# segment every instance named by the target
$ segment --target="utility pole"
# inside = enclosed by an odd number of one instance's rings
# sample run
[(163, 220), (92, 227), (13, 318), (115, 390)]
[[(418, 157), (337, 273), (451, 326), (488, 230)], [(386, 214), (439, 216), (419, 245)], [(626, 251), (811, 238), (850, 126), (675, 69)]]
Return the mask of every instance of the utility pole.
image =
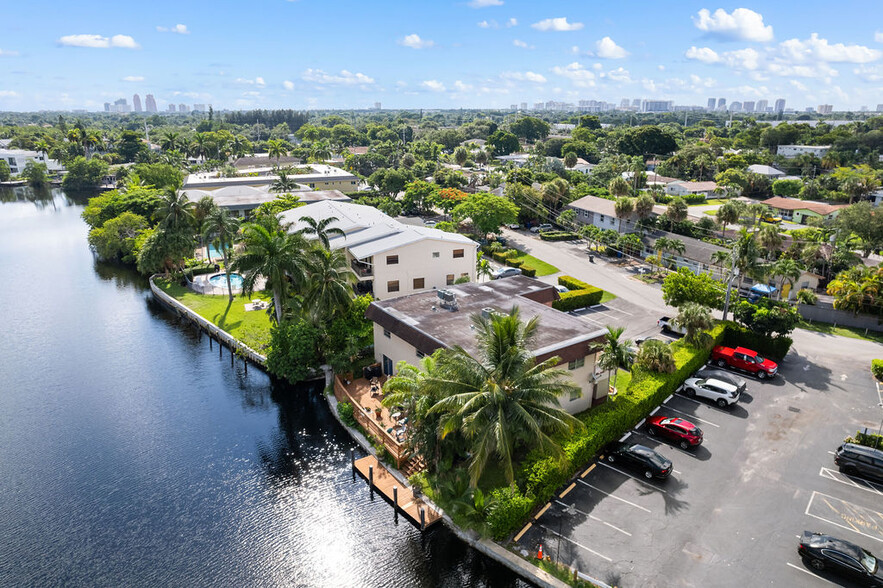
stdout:
[(726, 321), (729, 308), (731, 292), (732, 282), (738, 275), (738, 269), (736, 266), (736, 254), (735, 249), (731, 253), (732, 263), (730, 271), (727, 278), (727, 284), (723, 312), (723, 320)]

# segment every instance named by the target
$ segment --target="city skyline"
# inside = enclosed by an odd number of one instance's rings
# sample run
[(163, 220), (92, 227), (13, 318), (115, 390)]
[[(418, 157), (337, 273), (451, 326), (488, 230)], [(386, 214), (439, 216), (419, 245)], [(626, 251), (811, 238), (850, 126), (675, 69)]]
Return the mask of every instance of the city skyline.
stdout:
[[(311, 0), (270, 3), (259, 12), (238, 12), (235, 18), (161, 0), (155, 4), (163, 22), (142, 18), (126, 5), (117, 11), (53, 2), (37, 32), (27, 26), (31, 9), (21, 4), (10, 6), (0, 29), (0, 110), (77, 109), (100, 111), (104, 103), (152, 88), (159, 113), (182, 102), (214, 104), (216, 109), (280, 108), (370, 108), (379, 101), (387, 108), (507, 108), (510, 104), (594, 100), (618, 103), (623, 96), (701, 107), (712, 94), (745, 103), (783, 99), (796, 111), (829, 103), (839, 110), (874, 109), (883, 99), (883, 30), (854, 16), (872, 13), (874, 2), (851, 0), (820, 22), (812, 16), (814, 6), (827, 7), (819, 2), (790, 3), (726, 8), (702, 2), (686, 2), (673, 9), (638, 11), (619, 5), (594, 7), (590, 17), (580, 3), (567, 1), (542, 6), (507, 0), (481, 0), (414, 6), (396, 2), (348, 6), (329, 19), (327, 8)], [(248, 44), (261, 45), (261, 60), (241, 48)], [(298, 24), (298, 35), (290, 35), (291, 25)]]

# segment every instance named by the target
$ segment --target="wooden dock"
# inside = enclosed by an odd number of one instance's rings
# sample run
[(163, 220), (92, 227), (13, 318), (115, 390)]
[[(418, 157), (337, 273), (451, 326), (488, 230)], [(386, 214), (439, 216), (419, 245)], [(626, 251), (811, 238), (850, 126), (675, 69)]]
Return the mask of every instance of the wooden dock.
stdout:
[[(371, 455), (353, 461), (353, 467), (369, 484), (372, 488), (377, 491), (392, 504), (397, 511), (402, 513), (417, 527), (424, 530), (441, 520), (441, 515), (436, 511), (425, 504), (420, 498), (416, 498), (410, 488), (406, 487), (390, 473), (384, 466), (380, 464), (375, 456)], [(423, 515), (421, 521), (421, 510)]]

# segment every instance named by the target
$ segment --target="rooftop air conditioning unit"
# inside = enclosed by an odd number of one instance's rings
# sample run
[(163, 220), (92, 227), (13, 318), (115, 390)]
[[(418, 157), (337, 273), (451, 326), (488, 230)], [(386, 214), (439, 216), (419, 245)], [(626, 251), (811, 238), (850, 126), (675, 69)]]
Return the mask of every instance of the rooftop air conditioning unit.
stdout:
[(455, 292), (450, 290), (442, 289), (438, 289), (437, 292), (437, 296), (440, 301), (440, 306), (452, 310), (458, 310), (458, 305)]
[(494, 315), (495, 311), (492, 307), (486, 307), (481, 309), (481, 314), (484, 319), (489, 319)]

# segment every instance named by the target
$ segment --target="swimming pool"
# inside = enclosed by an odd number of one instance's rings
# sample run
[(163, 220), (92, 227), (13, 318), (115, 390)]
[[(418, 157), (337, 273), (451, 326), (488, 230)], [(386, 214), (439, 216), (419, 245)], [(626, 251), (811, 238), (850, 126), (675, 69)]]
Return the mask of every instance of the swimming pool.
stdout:
[[(226, 274), (219, 274), (209, 278), (209, 281), (213, 286), (227, 288)], [(243, 279), (241, 275), (236, 273), (230, 274), (230, 284), (233, 289), (242, 289)]]

